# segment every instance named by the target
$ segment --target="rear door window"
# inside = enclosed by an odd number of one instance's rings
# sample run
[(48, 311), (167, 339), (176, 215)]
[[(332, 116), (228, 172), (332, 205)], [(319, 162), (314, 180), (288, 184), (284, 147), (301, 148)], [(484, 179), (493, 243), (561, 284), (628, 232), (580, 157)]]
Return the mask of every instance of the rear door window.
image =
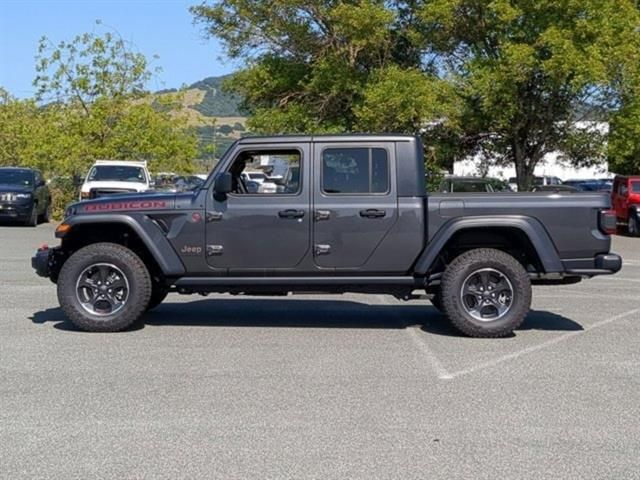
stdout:
[(389, 161), (387, 151), (382, 148), (327, 148), (322, 155), (322, 191), (326, 194), (357, 194), (361, 195), (372, 194), (386, 194), (389, 190)]

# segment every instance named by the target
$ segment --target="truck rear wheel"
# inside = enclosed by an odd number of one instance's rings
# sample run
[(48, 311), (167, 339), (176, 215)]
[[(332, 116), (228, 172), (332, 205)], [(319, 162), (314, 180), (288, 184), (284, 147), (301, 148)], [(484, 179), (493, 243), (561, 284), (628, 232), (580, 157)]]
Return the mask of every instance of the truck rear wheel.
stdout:
[(443, 275), (441, 286), (443, 310), (455, 327), (467, 336), (490, 338), (508, 336), (523, 322), (530, 308), (531, 298), (531, 282), (523, 266), (509, 254), (495, 249), (475, 249), (466, 252), (455, 258), (447, 267)]
[(58, 298), (61, 306), (68, 318), (80, 329), (90, 331), (112, 332), (125, 329), (135, 322), (146, 310), (150, 300), (152, 287), (149, 273), (145, 265), (135, 253), (123, 246), (111, 243), (97, 243), (82, 248), (73, 254), (64, 264), (59, 274), (57, 285)]
[(628, 234), (633, 237), (638, 236), (640, 235), (640, 223), (635, 212), (631, 212), (629, 215), (628, 220)]

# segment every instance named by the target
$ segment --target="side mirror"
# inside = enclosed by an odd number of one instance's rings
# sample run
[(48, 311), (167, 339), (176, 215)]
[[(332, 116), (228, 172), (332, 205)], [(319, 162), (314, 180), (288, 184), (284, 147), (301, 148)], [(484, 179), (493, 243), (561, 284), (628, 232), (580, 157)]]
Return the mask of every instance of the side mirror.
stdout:
[(215, 193), (221, 195), (226, 194), (231, 192), (233, 188), (232, 176), (230, 172), (225, 172), (220, 174), (215, 178), (214, 185), (214, 189)]

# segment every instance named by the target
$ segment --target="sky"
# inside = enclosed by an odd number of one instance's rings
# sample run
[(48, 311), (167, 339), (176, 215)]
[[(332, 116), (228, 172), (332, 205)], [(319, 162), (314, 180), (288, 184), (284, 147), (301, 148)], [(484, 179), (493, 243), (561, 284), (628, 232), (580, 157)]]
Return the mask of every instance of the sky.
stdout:
[[(45, 34), (54, 44), (64, 40), (70, 40), (77, 34), (95, 31), (102, 33), (108, 30), (115, 30), (139, 52), (145, 55), (150, 62), (156, 53), (159, 57), (152, 66), (161, 66), (162, 72), (149, 83), (148, 88), (153, 91), (165, 88), (177, 88), (184, 84), (191, 84), (206, 77), (222, 75), (237, 70), (238, 66), (224, 57), (220, 44), (215, 40), (203, 38), (202, 25), (193, 25), (193, 17), (188, 10), (189, 6), (200, 4), (203, 0), (0, 0), (0, 85), (16, 97), (23, 98), (30, 97), (35, 93), (32, 83), (35, 76), (35, 57), (39, 38)], [(98, 28), (94, 22), (99, 19), (104, 24)]]

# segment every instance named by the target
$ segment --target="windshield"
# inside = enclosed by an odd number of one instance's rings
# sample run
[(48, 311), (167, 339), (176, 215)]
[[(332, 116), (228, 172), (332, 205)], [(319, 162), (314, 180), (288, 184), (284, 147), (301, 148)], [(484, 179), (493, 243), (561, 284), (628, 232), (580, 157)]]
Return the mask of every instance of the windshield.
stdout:
[(33, 173), (27, 170), (0, 170), (0, 184), (11, 185), (28, 186), (32, 186), (33, 182)]
[(116, 181), (140, 183), (145, 183), (146, 181), (145, 173), (143, 168), (135, 166), (115, 165), (99, 165), (92, 168), (88, 177), (88, 181)]

